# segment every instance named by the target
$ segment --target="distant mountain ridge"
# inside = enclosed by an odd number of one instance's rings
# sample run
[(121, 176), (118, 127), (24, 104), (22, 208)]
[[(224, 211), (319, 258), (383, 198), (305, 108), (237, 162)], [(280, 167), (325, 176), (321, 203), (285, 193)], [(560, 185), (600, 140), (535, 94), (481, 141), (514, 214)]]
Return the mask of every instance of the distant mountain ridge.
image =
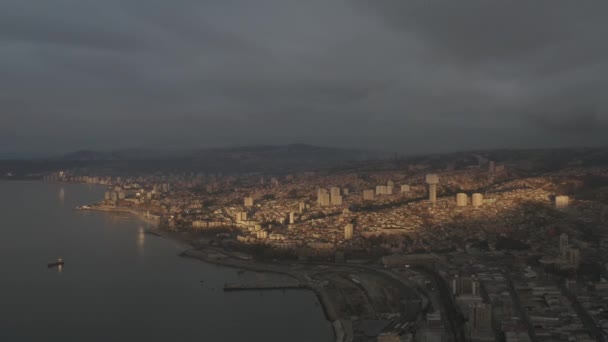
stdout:
[(48, 157), (47, 155), (39, 153), (28, 153), (6, 152), (2, 152), (4, 153), (0, 153), (0, 160), (21, 160), (38, 159), (42, 159)]
[(63, 170), (74, 170), (87, 174), (110, 175), (132, 175), (136, 174), (201, 172), (206, 173), (260, 173), (283, 174), (305, 171), (326, 171), (345, 170), (349, 172), (361, 172), (402, 169), (406, 173), (410, 166), (420, 166), (438, 170), (450, 167), (456, 168), (460, 167), (481, 166), (490, 160), (496, 163), (524, 170), (557, 170), (570, 167), (608, 166), (608, 147), (582, 147), (547, 149), (502, 149), (403, 156), (379, 152), (316, 146), (301, 144), (289, 145), (265, 145), (166, 151), (151, 149), (129, 149), (109, 151), (82, 150), (54, 158), (20, 159), (8, 159), (0, 160), (0, 177), (9, 173), (21, 177), (36, 177), (45, 172)]
[(310, 158), (315, 159), (336, 158), (340, 160), (353, 159), (365, 159), (378, 154), (368, 151), (317, 146), (302, 144), (290, 144), (288, 145), (259, 145), (219, 148), (190, 149), (178, 150), (134, 149), (124, 149), (109, 151), (83, 150), (76, 151), (56, 158), (55, 159), (67, 161), (110, 161), (143, 160), (186, 159), (196, 160), (210, 158), (227, 158), (231, 159), (235, 157), (248, 158), (285, 158), (289, 159), (300, 158)]
[(109, 151), (81, 150), (52, 159), (53, 162), (101, 169), (130, 171), (173, 170), (197, 170), (211, 172), (283, 172), (314, 169), (330, 167), (345, 163), (356, 162), (382, 157), (381, 153), (351, 149), (324, 147), (302, 144), (290, 144), (288, 145), (263, 145), (232, 147), (177, 150), (137, 149), (128, 149)]

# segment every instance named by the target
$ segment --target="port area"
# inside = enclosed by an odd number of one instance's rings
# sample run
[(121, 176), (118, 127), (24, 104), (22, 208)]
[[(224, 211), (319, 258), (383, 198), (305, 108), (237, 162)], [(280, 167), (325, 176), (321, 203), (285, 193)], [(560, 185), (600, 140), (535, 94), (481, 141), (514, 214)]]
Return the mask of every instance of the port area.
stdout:
[(413, 326), (425, 316), (428, 308), (420, 304), (429, 302), (424, 292), (419, 290), (415, 284), (409, 282), (406, 277), (399, 277), (379, 266), (341, 263), (307, 263), (259, 262), (246, 257), (239, 253), (235, 254), (218, 247), (199, 247), (186, 249), (180, 256), (198, 259), (210, 263), (257, 272), (280, 274), (286, 276), (284, 281), (271, 282), (226, 283), (223, 288), (224, 292), (243, 291), (294, 291), (309, 290), (315, 293), (322, 307), (327, 320), (332, 322), (336, 342), (355, 341), (375, 341), (383, 327), (406, 326)]
[[(226, 249), (220, 246), (214, 246), (206, 239), (157, 227), (146, 229), (146, 233), (177, 241), (186, 248), (180, 255), (213, 264), (262, 273), (281, 274), (291, 280), (286, 283), (225, 284), (223, 289), (226, 293), (240, 291), (265, 291), (280, 290), (284, 291), (307, 290), (312, 291), (316, 296), (323, 309), (326, 319), (332, 323), (336, 342), (376, 341), (379, 334), (389, 331), (394, 331), (394, 327), (407, 327), (399, 332), (407, 334), (412, 331), (424, 320), (427, 313), (437, 310), (441, 305), (433, 302), (433, 298), (415, 281), (386, 269), (378, 263), (352, 263), (279, 261), (265, 262), (257, 261), (247, 254)], [(148, 217), (143, 213), (128, 208), (93, 205), (86, 208), (80, 207), (81, 210), (102, 211), (121, 213), (130, 213), (147, 223), (158, 223), (155, 218)]]

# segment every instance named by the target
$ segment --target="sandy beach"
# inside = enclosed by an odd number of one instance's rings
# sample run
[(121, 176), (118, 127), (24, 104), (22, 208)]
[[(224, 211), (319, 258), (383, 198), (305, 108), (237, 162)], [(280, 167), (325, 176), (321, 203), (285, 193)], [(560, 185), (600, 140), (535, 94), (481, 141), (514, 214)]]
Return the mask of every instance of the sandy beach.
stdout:
[(104, 206), (100, 205), (93, 205), (80, 207), (77, 209), (79, 210), (98, 211), (120, 213), (127, 213), (132, 215), (144, 222), (150, 224), (158, 226), (159, 222), (159, 218), (154, 217), (151, 215), (149, 216), (144, 213), (134, 209), (127, 207)]

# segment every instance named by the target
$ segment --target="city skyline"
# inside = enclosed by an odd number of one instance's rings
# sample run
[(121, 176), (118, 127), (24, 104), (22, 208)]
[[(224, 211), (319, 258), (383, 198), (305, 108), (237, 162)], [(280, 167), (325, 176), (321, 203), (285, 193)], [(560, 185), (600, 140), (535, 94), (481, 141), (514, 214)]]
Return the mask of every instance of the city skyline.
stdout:
[(608, 2), (560, 0), (334, 0), (104, 0), (4, 1), (0, 1), (0, 211), (3, 220), (0, 259), (7, 280), (1, 282), (0, 341), (123, 341), (458, 342), (608, 342), (608, 134), (608, 46), (606, 42)]

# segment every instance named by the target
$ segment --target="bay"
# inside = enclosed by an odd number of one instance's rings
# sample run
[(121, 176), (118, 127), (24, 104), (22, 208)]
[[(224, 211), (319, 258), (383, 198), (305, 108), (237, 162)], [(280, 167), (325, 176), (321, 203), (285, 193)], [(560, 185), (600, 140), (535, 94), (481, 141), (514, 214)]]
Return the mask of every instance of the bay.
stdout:
[[(0, 189), (0, 341), (286, 341), (333, 341), (332, 325), (325, 320), (322, 309), (313, 293), (306, 291), (281, 291), (224, 293), (221, 289), (225, 282), (265, 280), (272, 275), (249, 272), (238, 274), (236, 270), (178, 257), (184, 247), (175, 242), (143, 233), (148, 225), (128, 215), (73, 210), (75, 206), (98, 201), (103, 196), (104, 188), (79, 184), (61, 184), (37, 182), (1, 182)], [(65, 266), (60, 270), (46, 265), (59, 257), (64, 258)]]

